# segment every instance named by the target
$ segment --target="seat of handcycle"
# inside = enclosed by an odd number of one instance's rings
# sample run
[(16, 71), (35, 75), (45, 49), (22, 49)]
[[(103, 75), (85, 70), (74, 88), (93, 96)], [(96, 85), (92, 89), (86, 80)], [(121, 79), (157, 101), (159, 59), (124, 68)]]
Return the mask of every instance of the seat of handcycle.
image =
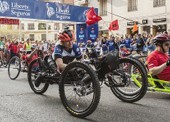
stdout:
[[(154, 84), (155, 83), (157, 87), (162, 88), (164, 88), (158, 81), (154, 80)], [(157, 79), (159, 79), (158, 76), (152, 76), (152, 78)]]
[[(156, 80), (154, 80), (155, 85), (159, 88), (165, 88)], [(153, 77), (151, 78), (160, 80), (157, 75), (153, 75), (149, 74), (151, 75), (148, 74), (148, 77)], [(146, 63), (145, 65), (148, 72), (149, 70), (149, 69)]]

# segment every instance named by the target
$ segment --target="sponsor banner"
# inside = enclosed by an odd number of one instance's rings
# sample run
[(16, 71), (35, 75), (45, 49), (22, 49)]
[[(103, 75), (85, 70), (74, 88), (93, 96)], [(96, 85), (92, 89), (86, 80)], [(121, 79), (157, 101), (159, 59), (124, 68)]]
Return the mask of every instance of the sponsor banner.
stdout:
[(80, 43), (84, 43), (82, 42), (86, 43), (87, 33), (86, 28), (86, 24), (77, 24), (76, 28), (77, 26), (76, 30), (77, 34), (76, 33), (77, 37), (77, 42)]
[(0, 18), (0, 24), (14, 25), (19, 25), (19, 19), (10, 19), (4, 18)]
[[(85, 22), (86, 18), (86, 13), (89, 8), (88, 7), (84, 7), (69, 5), (57, 3), (45, 2), (38, 1), (24, 0), (0, 0), (0, 16), (12, 17), (23, 18), (40, 19), (45, 20), (49, 20), (66, 21), (81, 22)], [(96, 10), (97, 12), (97, 9)]]
[(21, 18), (31, 18), (35, 17), (32, 15), (34, 14), (32, 10), (33, 10), (33, 3), (29, 1), (25, 0), (0, 0), (0, 16), (14, 17)]
[(90, 26), (87, 26), (87, 38), (93, 42), (97, 39), (98, 35), (98, 24), (94, 24)]

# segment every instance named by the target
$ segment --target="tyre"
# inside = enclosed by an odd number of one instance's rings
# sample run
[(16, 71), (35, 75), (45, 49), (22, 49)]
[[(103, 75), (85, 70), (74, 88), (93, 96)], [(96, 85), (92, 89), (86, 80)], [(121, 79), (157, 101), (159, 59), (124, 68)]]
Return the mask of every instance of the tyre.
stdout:
[(59, 91), (61, 100), (66, 110), (72, 115), (76, 117), (83, 118), (93, 113), (97, 107), (100, 99), (100, 85), (98, 81), (99, 81), (96, 74), (92, 68), (87, 65), (83, 63), (78, 62), (74, 62), (72, 63), (71, 63), (66, 67), (61, 76), (61, 79), (59, 85)]
[(8, 75), (11, 80), (15, 80), (19, 75), (21, 70), (21, 61), (19, 57), (15, 56), (11, 58), (8, 65)]
[[(145, 70), (145, 66), (144, 68), (137, 60), (127, 58), (124, 58), (120, 59), (119, 69), (116, 70), (122, 72), (120, 73), (125, 75), (123, 77), (124, 77), (126, 81), (126, 84), (122, 87), (110, 87), (113, 94), (115, 94), (116, 97), (125, 102), (129, 102), (130, 103), (135, 102), (141, 99), (146, 93), (148, 84), (147, 77)], [(116, 77), (114, 76), (113, 76), (116, 82), (122, 83), (123, 79), (122, 76), (121, 75)]]
[[(30, 63), (30, 64), (28, 68), (28, 81), (31, 88), (34, 92), (34, 93), (38, 94), (42, 94), (46, 92), (49, 86), (49, 83), (47, 82), (45, 82), (43, 75), (44, 73), (45, 75), (45, 68), (41, 65), (39, 60), (42, 60), (39, 58), (34, 60)], [(38, 77), (40, 81), (41, 79), (39, 86), (37, 86), (36, 87), (35, 82), (37, 79)]]
[(146, 74), (147, 76), (148, 70), (146, 66), (146, 60), (147, 56), (136, 56), (134, 57), (129, 57), (132, 58), (138, 62), (144, 67)]
[(0, 62), (0, 67), (2, 67), (3, 63), (1, 59)]

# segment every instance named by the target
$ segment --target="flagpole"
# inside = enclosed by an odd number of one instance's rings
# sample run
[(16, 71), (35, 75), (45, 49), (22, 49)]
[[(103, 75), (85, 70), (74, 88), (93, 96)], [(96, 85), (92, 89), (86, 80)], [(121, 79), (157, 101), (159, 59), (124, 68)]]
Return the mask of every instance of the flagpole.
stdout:
[[(108, 13), (112, 15), (117, 16), (124, 19), (129, 21), (136, 22), (136, 21), (129, 19), (119, 15), (111, 13), (112, 12), (105, 11)], [(138, 24), (142, 25), (144, 24), (141, 24), (139, 21)]]
[[(106, 20), (105, 22), (102, 18), (102, 20), (107, 28), (108, 28), (110, 27), (106, 24)], [(111, 30), (111, 35), (113, 35), (113, 32)]]

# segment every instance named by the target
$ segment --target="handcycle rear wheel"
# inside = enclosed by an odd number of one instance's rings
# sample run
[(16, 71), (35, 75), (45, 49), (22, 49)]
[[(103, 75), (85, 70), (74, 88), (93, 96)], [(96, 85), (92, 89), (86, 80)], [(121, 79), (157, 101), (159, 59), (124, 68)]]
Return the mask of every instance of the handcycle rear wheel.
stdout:
[[(66, 110), (72, 115), (76, 117), (83, 118), (93, 113), (97, 107), (100, 99), (100, 87), (97, 76), (93, 69), (87, 65), (79, 62), (73, 62), (68, 65), (62, 73), (60, 82), (59, 87), (59, 91), (61, 100)], [(81, 75), (81, 72), (85, 72), (83, 73)], [(72, 70), (72, 74), (71, 72)]]
[(11, 58), (8, 65), (8, 75), (11, 80), (15, 80), (19, 75), (21, 70), (21, 61), (19, 57), (15, 56)]
[(34, 92), (34, 93), (38, 94), (42, 94), (46, 92), (49, 86), (49, 83), (44, 81), (43, 77), (38, 80), (41, 80), (41, 82), (38, 87), (35, 85), (35, 80), (41, 75), (43, 74), (41, 73), (45, 73), (45, 67), (44, 69), (43, 65), (39, 64), (41, 63), (40, 60), (42, 59), (38, 58), (36, 59), (34, 59), (30, 64), (28, 68), (28, 81), (31, 88)]
[[(116, 97), (125, 102), (129, 102), (130, 103), (135, 102), (141, 99), (146, 94), (147, 88), (148, 85), (146, 72), (143, 66), (136, 60), (127, 58), (124, 58), (120, 59), (119, 69), (117, 70), (120, 70), (127, 76), (126, 81), (127, 81), (125, 86), (123, 87), (110, 87), (112, 91), (115, 95)], [(120, 82), (122, 82), (121, 79), (120, 77)], [(117, 80), (119, 79), (118, 77)]]

